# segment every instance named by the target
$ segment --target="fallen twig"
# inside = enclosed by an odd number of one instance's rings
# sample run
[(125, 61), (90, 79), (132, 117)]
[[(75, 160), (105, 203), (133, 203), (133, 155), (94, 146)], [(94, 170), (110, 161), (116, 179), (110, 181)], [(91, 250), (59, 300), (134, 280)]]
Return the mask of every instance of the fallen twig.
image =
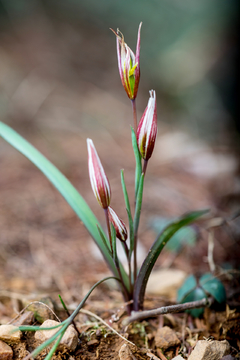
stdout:
[(189, 302), (182, 304), (173, 305), (162, 307), (156, 309), (143, 311), (141, 312), (133, 312), (133, 315), (125, 319), (124, 319), (122, 324), (123, 326), (127, 326), (129, 324), (134, 321), (138, 321), (146, 318), (155, 316), (163, 314), (171, 313), (182, 312), (189, 309), (198, 308), (202, 307), (209, 306), (213, 303), (214, 299), (210, 297), (209, 298), (191, 302)]

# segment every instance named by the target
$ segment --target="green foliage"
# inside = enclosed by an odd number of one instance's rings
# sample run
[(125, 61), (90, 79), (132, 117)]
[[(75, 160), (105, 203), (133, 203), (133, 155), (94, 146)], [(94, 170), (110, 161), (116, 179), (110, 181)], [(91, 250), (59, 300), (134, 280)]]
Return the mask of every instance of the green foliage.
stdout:
[[(226, 294), (225, 289), (223, 285), (220, 280), (215, 277), (210, 273), (206, 273), (200, 278), (198, 283), (194, 275), (190, 275), (185, 281), (181, 287), (178, 292), (177, 299), (178, 302), (183, 303), (199, 300), (206, 298), (210, 295), (214, 298), (217, 302), (222, 303), (226, 301)], [(198, 317), (202, 315), (204, 311), (204, 308), (195, 309), (187, 310), (193, 317)]]
[[(196, 229), (192, 226), (184, 226), (175, 233), (170, 240), (166, 245), (166, 249), (172, 252), (178, 252), (185, 246), (189, 246), (193, 247), (196, 243), (197, 239), (197, 233)], [(165, 218), (161, 217), (157, 217), (149, 221), (151, 225), (151, 226), (155, 231), (157, 233), (161, 232), (167, 225), (171, 223), (172, 220), (170, 219)]]
[[(45, 328), (37, 326), (20, 326), (19, 329), (21, 331), (30, 331), (45, 330), (49, 330), (53, 329), (60, 328), (53, 336), (44, 342), (34, 350), (31, 354), (31, 358), (34, 358), (41, 353), (41, 351), (48, 347), (56, 340), (56, 341), (49, 352), (45, 359), (46, 360), (50, 360), (52, 356), (57, 349), (58, 345), (63, 337), (65, 332), (70, 324), (74, 321), (74, 319), (77, 315), (83, 306), (94, 289), (103, 282), (107, 280), (112, 279), (119, 280), (113, 277), (107, 277), (103, 279), (94, 284), (92, 287), (88, 292), (72, 314), (65, 320), (58, 325), (51, 327)], [(59, 297), (61, 302), (65, 310), (68, 311), (66, 306), (61, 297), (60, 295)]]
[(134, 297), (134, 307), (142, 309), (145, 292), (146, 287), (148, 279), (155, 263), (159, 255), (166, 244), (179, 229), (191, 223), (201, 216), (207, 213), (209, 210), (204, 210), (200, 211), (197, 211), (189, 213), (183, 216), (178, 220), (173, 222), (166, 227), (157, 237), (141, 267), (135, 284)]
[(214, 298), (218, 303), (222, 303), (226, 301), (226, 294), (225, 289), (221, 281), (215, 277), (210, 273), (206, 273), (200, 278), (199, 283), (206, 293), (212, 295)]

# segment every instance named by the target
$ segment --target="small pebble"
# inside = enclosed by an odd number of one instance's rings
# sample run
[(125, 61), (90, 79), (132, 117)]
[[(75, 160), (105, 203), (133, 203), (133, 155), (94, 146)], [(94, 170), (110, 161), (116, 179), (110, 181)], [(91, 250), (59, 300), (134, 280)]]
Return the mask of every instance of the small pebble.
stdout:
[(22, 336), (22, 332), (18, 330), (18, 327), (13, 325), (1, 325), (0, 328), (0, 340), (1, 340), (10, 344), (12, 343), (16, 343), (20, 342), (21, 336)]
[[(74, 329), (73, 325), (70, 325), (65, 332), (64, 336), (62, 338), (58, 347), (58, 349), (64, 349), (64, 348), (70, 351), (74, 351), (76, 349), (78, 342), (78, 334), (76, 330)], [(59, 328), (47, 330), (40, 330), (36, 331), (35, 335), (35, 339), (41, 342), (43, 342), (47, 340), (51, 337), (58, 331), (60, 330), (60, 326)], [(47, 320), (41, 325), (40, 329), (42, 326), (43, 328), (57, 326), (55, 325), (59, 325), (59, 322), (52, 320)]]
[(98, 343), (100, 342), (96, 339), (94, 339), (87, 342), (88, 347), (89, 346), (96, 345), (100, 344)]
[(4, 342), (0, 340), (0, 360), (12, 360), (13, 356), (13, 352), (10, 346), (8, 345)]
[(199, 340), (196, 345), (189, 357), (188, 360), (218, 360), (222, 357), (229, 354), (230, 352), (230, 346), (227, 340), (220, 341), (212, 340)]
[(177, 337), (175, 331), (170, 328), (171, 327), (165, 326), (163, 327), (158, 329), (157, 334), (156, 332), (155, 339), (156, 347), (162, 349), (166, 349), (180, 345), (180, 341)]

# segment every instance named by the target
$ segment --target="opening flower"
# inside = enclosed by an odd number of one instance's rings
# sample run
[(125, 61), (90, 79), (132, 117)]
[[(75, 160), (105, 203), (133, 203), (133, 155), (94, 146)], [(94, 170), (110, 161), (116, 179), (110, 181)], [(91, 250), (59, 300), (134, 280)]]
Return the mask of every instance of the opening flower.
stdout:
[(97, 200), (102, 207), (104, 209), (105, 209), (109, 206), (110, 202), (111, 195), (111, 191), (109, 182), (102, 165), (96, 150), (92, 140), (91, 139), (87, 139), (88, 155), (88, 163), (89, 175), (92, 188), (95, 196)]
[(126, 241), (128, 236), (127, 230), (125, 225), (123, 221), (119, 218), (115, 211), (109, 206), (108, 209), (108, 213), (110, 222), (112, 223), (116, 231), (116, 236), (119, 240), (124, 241)]
[(141, 155), (144, 160), (148, 160), (151, 156), (154, 148), (157, 132), (157, 117), (156, 98), (156, 94), (154, 90), (151, 90), (149, 99), (148, 104), (142, 116), (138, 126), (137, 133), (137, 139), (139, 150)]
[(138, 31), (138, 36), (136, 50), (136, 54), (132, 51), (126, 43), (125, 43), (123, 34), (117, 28), (117, 32), (111, 29), (116, 36), (117, 46), (118, 66), (121, 80), (124, 88), (128, 96), (131, 100), (135, 99), (137, 95), (139, 82), (140, 78), (140, 34), (142, 23), (140, 23)]

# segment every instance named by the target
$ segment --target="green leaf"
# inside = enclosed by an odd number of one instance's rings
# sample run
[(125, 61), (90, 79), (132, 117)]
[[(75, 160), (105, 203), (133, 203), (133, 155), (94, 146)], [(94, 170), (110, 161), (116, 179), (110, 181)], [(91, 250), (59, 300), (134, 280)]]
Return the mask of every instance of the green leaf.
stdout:
[(63, 337), (66, 330), (64, 329), (63, 329), (58, 338), (51, 349), (47, 356), (46, 355), (45, 360), (50, 360), (53, 355), (57, 349), (58, 346), (62, 338)]
[(181, 287), (179, 288), (177, 296), (177, 302), (179, 302), (181, 303), (186, 296), (197, 287), (197, 283), (196, 279), (194, 275), (189, 275), (191, 276), (188, 276)]
[[(199, 288), (201, 287), (197, 287), (192, 291), (185, 297), (181, 303), (191, 302), (193, 301), (197, 301), (202, 299), (207, 298), (207, 296), (203, 289)], [(189, 313), (194, 317), (198, 317), (202, 315), (204, 311), (204, 308), (198, 308), (194, 309), (190, 309), (185, 311)]]
[(141, 156), (139, 152), (136, 136), (133, 128), (131, 126), (132, 140), (132, 144), (135, 157), (136, 164), (135, 177), (135, 199), (137, 198), (138, 190), (139, 183), (142, 172), (142, 169)]
[(138, 190), (136, 201), (136, 205), (134, 219), (133, 225), (134, 229), (134, 234), (136, 234), (138, 229), (140, 218), (142, 203), (143, 190), (144, 180), (144, 175), (143, 172), (140, 178)]
[(55, 329), (62, 326), (62, 323), (58, 323), (60, 324), (55, 326), (50, 327), (46, 327), (46, 328), (38, 326), (31, 326), (23, 325), (18, 327), (17, 330), (13, 330), (13, 332), (18, 330), (19, 329), (21, 331), (33, 331), (44, 330), (48, 330)]
[[(131, 214), (129, 214), (128, 210), (127, 210), (129, 222), (129, 231), (130, 247), (130, 252), (129, 256), (131, 257), (132, 252), (134, 248), (134, 232), (133, 223), (132, 219)], [(130, 218), (131, 216), (131, 220)]]
[(112, 243), (113, 253), (113, 257), (115, 264), (118, 261), (117, 254), (116, 236), (116, 231), (112, 223), (110, 224), (111, 228), (111, 235)]
[(150, 274), (157, 259), (163, 248), (166, 244), (176, 232), (182, 227), (187, 225), (191, 223), (201, 216), (207, 213), (209, 210), (204, 210), (200, 211), (197, 211), (189, 213), (185, 215), (178, 220), (167, 226), (157, 237), (142, 265), (137, 278), (134, 289), (134, 310), (137, 311), (142, 309), (147, 282), (149, 278)]
[[(62, 324), (62, 328), (51, 337), (43, 343), (36, 348), (31, 354), (31, 357), (34, 358), (44, 349), (50, 345), (51, 345), (53, 341), (58, 338), (57, 342), (58, 344), (63, 336), (65, 331), (68, 326), (67, 324), (63, 325), (63, 322)], [(54, 347), (54, 352), (56, 349), (54, 345)], [(60, 340), (59, 339), (58, 336), (59, 338), (60, 336)], [(58, 341), (59, 340), (59, 342)]]
[(226, 301), (226, 292), (224, 287), (221, 281), (215, 277), (210, 273), (206, 273), (200, 278), (199, 282), (204, 291), (208, 294), (212, 295), (217, 302), (222, 303)]
[[(25, 156), (40, 169), (66, 200), (84, 224), (101, 251), (108, 265), (114, 274), (117, 275), (116, 267), (99, 233), (96, 224), (100, 229), (101, 227), (97, 219), (85, 201), (79, 193), (64, 175), (49, 161), (36, 149), (16, 132), (4, 123), (0, 122), (0, 135), (9, 143)], [(128, 278), (126, 273), (121, 264), (120, 264), (122, 275), (123, 273), (123, 279), (126, 286), (128, 289)]]
[(126, 209), (128, 215), (129, 229), (130, 249), (130, 257), (134, 247), (134, 236), (133, 225), (133, 221), (131, 211), (128, 194), (127, 191), (125, 183), (124, 175), (124, 171), (122, 169), (121, 172), (121, 181), (124, 197), (125, 201)]
[[(193, 246), (196, 244), (197, 238), (197, 233), (193, 226), (185, 226), (177, 231), (172, 237), (168, 243), (167, 243), (165, 248), (169, 251), (176, 252), (176, 253), (180, 251), (182, 247), (187, 246)], [(155, 217), (157, 218), (153, 218), (150, 222), (152, 228), (158, 233), (164, 229), (170, 222), (171, 224), (171, 219), (164, 218), (160, 217)]]
[(110, 257), (112, 257), (112, 255), (109, 242), (108, 238), (107, 238), (105, 233), (103, 232), (102, 228), (99, 228), (97, 224), (97, 226), (98, 230), (103, 242), (105, 245), (105, 246), (109, 253)]
[(110, 279), (114, 279), (118, 281), (120, 281), (119, 278), (118, 278), (111, 276), (103, 279), (94, 284), (92, 287), (82, 300), (74, 311), (69, 318), (64, 321), (65, 324), (65, 322), (69, 324), (72, 322), (79, 312), (94, 289), (103, 282)]

